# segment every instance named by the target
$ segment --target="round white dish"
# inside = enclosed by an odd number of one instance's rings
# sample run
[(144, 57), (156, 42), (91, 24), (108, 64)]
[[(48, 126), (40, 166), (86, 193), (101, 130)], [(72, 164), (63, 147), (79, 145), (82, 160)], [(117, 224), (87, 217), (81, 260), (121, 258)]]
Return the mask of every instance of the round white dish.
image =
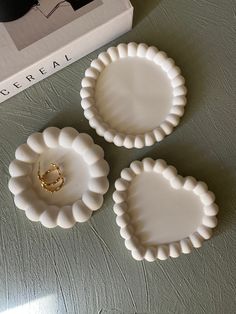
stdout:
[(205, 239), (209, 239), (212, 234), (212, 230), (217, 224), (217, 220), (216, 215), (218, 211), (218, 206), (214, 203), (215, 197), (213, 193), (209, 191), (207, 186), (204, 182), (198, 181), (192, 177), (183, 177), (178, 174), (176, 169), (172, 166), (168, 166), (164, 160), (159, 159), (155, 161), (150, 158), (146, 158), (142, 161), (135, 161), (131, 163), (130, 168), (122, 169), (121, 176), (115, 183), (116, 190), (112, 196), (115, 202), (114, 211), (117, 216), (116, 221), (120, 229), (120, 234), (125, 240), (125, 245), (127, 249), (131, 251), (133, 257), (137, 260), (142, 260), (153, 261), (157, 259), (163, 260), (169, 257), (177, 257), (182, 253), (186, 254), (191, 252), (192, 248), (199, 248)]
[(82, 99), (81, 104), (84, 110), (84, 115), (89, 121), (90, 126), (96, 130), (97, 134), (104, 137), (108, 142), (112, 142), (118, 146), (123, 146), (127, 148), (141, 148), (145, 146), (150, 146), (157, 142), (161, 141), (165, 136), (170, 134), (179, 123), (181, 117), (184, 113), (184, 107), (186, 104), (186, 96), (187, 90), (185, 86), (185, 81), (179, 68), (175, 64), (173, 60), (167, 56), (165, 52), (159, 50), (154, 46), (149, 47), (144, 44), (128, 43), (130, 44), (120, 44), (116, 47), (111, 47), (106, 52), (100, 53), (97, 59), (93, 60), (90, 66), (85, 72), (85, 76), (82, 81), (82, 87), (80, 95)]
[[(9, 189), (14, 195), (14, 201), (16, 206), (20, 209), (24, 210), (28, 218), (33, 221), (39, 221), (46, 227), (50, 228), (58, 226), (65, 228), (70, 228), (77, 222), (83, 222), (88, 220), (93, 212), (97, 210), (102, 206), (103, 200), (103, 196), (107, 191), (109, 187), (107, 176), (109, 172), (109, 165), (104, 159), (104, 153), (102, 148), (94, 143), (92, 139), (88, 134), (80, 133), (73, 128), (67, 127), (60, 129), (53, 127), (49, 127), (41, 133), (34, 133), (27, 138), (27, 143), (18, 147), (15, 153), (15, 160), (10, 163), (9, 170), (11, 177), (9, 181)], [(49, 169), (50, 163), (54, 163), (58, 165), (66, 182), (58, 192), (50, 193), (41, 187), (38, 175), (39, 163), (42, 174)]]

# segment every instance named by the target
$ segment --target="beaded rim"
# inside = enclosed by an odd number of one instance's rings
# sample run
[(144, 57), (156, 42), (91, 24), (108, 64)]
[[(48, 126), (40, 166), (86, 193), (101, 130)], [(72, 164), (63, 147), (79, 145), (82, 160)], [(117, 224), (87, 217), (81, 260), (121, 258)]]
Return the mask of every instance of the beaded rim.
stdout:
[[(80, 133), (73, 128), (67, 127), (60, 129), (53, 127), (49, 127), (41, 133), (37, 132), (29, 136), (26, 143), (21, 145), (16, 149), (15, 156), (16, 159), (11, 162), (9, 166), (9, 172), (11, 176), (8, 186), (14, 197), (14, 202), (17, 207), (25, 211), (27, 217), (33, 221), (40, 221), (45, 227), (52, 228), (58, 226), (65, 228), (70, 228), (77, 222), (86, 222), (91, 216), (93, 211), (99, 210), (103, 203), (103, 196), (107, 191), (109, 187), (109, 182), (107, 178), (109, 171), (109, 165), (104, 159), (104, 152), (102, 148), (94, 143), (92, 139), (88, 134)], [(81, 197), (72, 204), (62, 206), (52, 205), (41, 199), (37, 193), (32, 187), (32, 173), (34, 164), (37, 163), (41, 153), (57, 147), (62, 147), (68, 149), (72, 149), (81, 156), (87, 165), (90, 176), (87, 190), (83, 193)]]
[[(94, 128), (99, 136), (103, 136), (107, 142), (112, 142), (117, 146), (123, 146), (127, 148), (141, 148), (145, 146), (151, 146), (156, 142), (160, 142), (166, 136), (172, 133), (173, 129), (179, 124), (180, 119), (184, 113), (184, 107), (186, 104), (186, 96), (187, 90), (185, 86), (185, 80), (181, 73), (180, 68), (176, 66), (174, 60), (168, 57), (166, 53), (152, 46), (148, 47), (144, 42), (139, 44), (133, 43), (126, 44), (122, 43), (115, 47), (111, 47), (105, 52), (100, 53), (97, 59), (93, 60), (90, 66), (85, 72), (85, 76), (82, 81), (82, 88), (80, 92), (81, 98), (82, 98), (81, 105), (84, 110), (84, 115), (88, 120), (91, 127)], [(173, 88), (173, 97), (172, 106), (169, 113), (161, 124), (151, 131), (145, 132), (142, 134), (125, 134), (114, 129), (108, 123), (104, 122), (96, 107), (95, 90), (96, 82), (101, 72), (114, 61), (127, 57), (134, 57), (145, 58), (148, 60), (152, 61), (157, 65), (161, 67), (164, 72), (166, 72)]]
[[(165, 161), (161, 159), (154, 160), (150, 158), (146, 158), (141, 161), (133, 161), (130, 165), (130, 167), (122, 170), (120, 178), (116, 180), (115, 185), (116, 190), (113, 194), (113, 197), (115, 204), (113, 209), (116, 215), (116, 222), (120, 229), (121, 237), (125, 239), (125, 245), (127, 249), (131, 251), (133, 258), (137, 260), (142, 260), (144, 259), (150, 262), (154, 261), (157, 259), (164, 260), (170, 257), (176, 258), (182, 253), (187, 254), (191, 252), (193, 248), (198, 248), (202, 246), (203, 241), (209, 239), (212, 235), (212, 228), (216, 227), (217, 223), (217, 219), (218, 207), (215, 203), (215, 197), (213, 193), (209, 191), (206, 183), (199, 181), (192, 177), (183, 177), (178, 174), (175, 167), (167, 165)], [(127, 202), (129, 186), (134, 178), (143, 172), (150, 172), (152, 171), (163, 176), (170, 184), (173, 189), (179, 189), (183, 188), (184, 190), (191, 191), (199, 197), (203, 206), (203, 216), (201, 224), (197, 229), (197, 230), (187, 237), (178, 241), (168, 243), (154, 246), (146, 246), (141, 243), (136, 234), (128, 213), (128, 206)]]

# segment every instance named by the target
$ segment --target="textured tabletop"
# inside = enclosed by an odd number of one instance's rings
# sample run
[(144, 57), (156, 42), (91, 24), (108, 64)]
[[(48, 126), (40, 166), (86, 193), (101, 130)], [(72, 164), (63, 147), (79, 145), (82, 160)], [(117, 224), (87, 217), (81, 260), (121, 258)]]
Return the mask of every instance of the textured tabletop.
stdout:
[[(236, 141), (235, 56), (236, 4), (234, 0), (160, 0), (134, 0), (135, 12), (134, 29), (109, 45), (132, 41), (155, 45), (173, 58), (183, 71), (188, 89), (188, 101), (185, 114), (176, 130), (162, 142), (151, 147), (140, 150), (119, 148), (107, 143), (90, 128), (80, 105), (80, 83), (85, 70), (98, 51), (93, 53), (0, 105), (0, 303), (0, 314), (52, 314), (56, 313), (103, 314), (165, 313), (208, 314), (236, 314), (236, 213)], [(191, 175), (207, 183), (210, 189), (215, 192), (220, 211), (218, 216), (219, 222), (212, 239), (204, 243), (203, 247), (179, 258), (150, 263), (134, 261), (125, 247), (116, 224), (112, 198), (114, 183), (122, 168), (127, 167), (132, 160), (147, 157), (164, 158), (170, 164), (175, 165), (182, 176)], [(46, 229), (41, 224), (29, 221), (23, 211), (16, 209), (7, 186), (9, 178), (8, 167), (17, 146), (24, 142), (31, 133), (53, 125), (60, 127), (71, 126), (82, 132), (88, 132), (105, 151), (105, 157), (112, 168), (109, 176), (110, 186), (103, 206), (88, 223), (76, 224), (72, 229), (64, 230), (60, 228)]]

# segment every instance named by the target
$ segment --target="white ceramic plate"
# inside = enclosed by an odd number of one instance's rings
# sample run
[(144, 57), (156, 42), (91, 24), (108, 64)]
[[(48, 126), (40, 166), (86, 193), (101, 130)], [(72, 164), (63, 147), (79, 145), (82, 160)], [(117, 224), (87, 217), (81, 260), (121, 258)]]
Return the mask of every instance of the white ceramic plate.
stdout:
[(86, 70), (84, 79), (82, 81), (81, 98), (85, 116), (89, 121), (90, 126), (96, 130), (97, 134), (104, 137), (108, 142), (112, 142), (118, 146), (123, 146), (127, 148), (141, 148), (145, 146), (150, 146), (157, 142), (161, 141), (165, 136), (170, 134), (180, 121), (180, 117), (184, 114), (184, 107), (186, 103), (186, 92), (185, 81), (180, 70), (175, 64), (173, 60), (167, 56), (165, 52), (160, 51), (155, 47), (149, 47), (144, 44), (128, 43), (130, 44), (120, 44), (116, 47), (111, 47), (107, 51), (100, 54), (97, 59), (92, 61), (90, 68)]
[[(83, 222), (88, 220), (93, 212), (100, 208), (103, 202), (103, 195), (107, 192), (109, 185), (107, 178), (109, 170), (108, 164), (104, 159), (104, 153), (102, 148), (94, 143), (91, 137), (87, 134), (77, 132), (74, 128), (68, 127), (61, 129), (54, 127), (49, 127), (41, 133), (34, 133), (27, 139), (27, 143), (18, 147), (15, 153), (16, 159), (10, 164), (9, 169), (11, 177), (9, 184), (9, 189), (14, 195), (14, 201), (16, 206), (20, 209), (24, 210), (28, 218), (33, 221), (39, 221), (46, 227), (51, 228), (58, 225), (63, 228), (70, 228), (77, 222)], [(50, 163), (56, 163), (60, 168), (65, 179), (65, 183), (62, 189), (52, 194), (41, 187), (40, 182), (37, 176), (39, 163), (43, 174), (49, 167)]]
[(181, 252), (186, 254), (191, 252), (193, 247), (197, 248), (202, 245), (203, 240), (211, 238), (212, 230), (217, 224), (216, 215), (218, 211), (218, 206), (214, 203), (215, 197), (213, 193), (209, 191), (207, 185), (203, 182), (197, 181), (192, 177), (183, 177), (177, 174), (176, 169), (172, 166), (168, 166), (164, 160), (159, 159), (155, 161), (150, 158), (146, 158), (142, 161), (135, 161), (131, 163), (130, 168), (124, 169), (121, 173), (121, 177), (115, 183), (116, 190), (113, 195), (115, 203), (114, 210), (117, 216), (116, 221), (120, 228), (121, 235), (125, 240), (125, 246), (132, 252), (132, 256), (137, 260), (145, 259), (148, 261), (153, 261), (159, 259), (163, 260), (169, 257), (178, 257)]

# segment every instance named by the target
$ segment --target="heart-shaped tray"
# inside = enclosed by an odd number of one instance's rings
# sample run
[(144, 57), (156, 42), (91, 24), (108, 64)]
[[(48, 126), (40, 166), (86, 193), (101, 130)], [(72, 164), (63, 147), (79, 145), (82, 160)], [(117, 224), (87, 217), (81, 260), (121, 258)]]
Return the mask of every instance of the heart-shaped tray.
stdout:
[[(102, 148), (94, 143), (92, 139), (88, 134), (80, 133), (73, 128), (69, 127), (61, 129), (54, 127), (49, 127), (41, 133), (35, 133), (29, 136), (26, 143), (18, 147), (15, 153), (15, 160), (10, 163), (9, 170), (11, 177), (9, 181), (9, 189), (14, 195), (14, 201), (16, 206), (20, 209), (24, 210), (28, 218), (33, 221), (39, 221), (46, 227), (51, 228), (57, 226), (64, 228), (70, 228), (77, 222), (83, 222), (88, 220), (93, 212), (100, 208), (103, 202), (103, 195), (107, 192), (109, 185), (107, 177), (109, 170), (108, 164), (104, 159), (104, 153)], [(47, 173), (51, 163), (55, 163), (59, 168), (63, 178), (64, 184), (61, 189), (52, 193), (46, 189), (52, 189), (53, 185), (51, 183), (44, 188), (42, 187), (43, 179), (39, 179), (39, 169), (42, 174)], [(60, 179), (54, 186), (58, 186), (62, 180), (54, 167), (50, 173)]]
[(84, 115), (89, 121), (90, 126), (96, 130), (97, 134), (104, 137), (108, 142), (112, 142), (118, 146), (123, 146), (127, 148), (141, 148), (145, 146), (150, 146), (157, 142), (161, 141), (165, 136), (170, 134), (179, 123), (181, 117), (184, 113), (184, 107), (186, 103), (186, 92), (185, 81), (180, 70), (175, 64), (173, 60), (167, 56), (165, 52), (159, 50), (155, 47), (149, 47), (144, 44), (128, 43), (130, 44), (120, 44), (116, 47), (111, 47), (107, 51), (100, 54), (97, 59), (92, 61), (91, 66), (86, 70), (84, 79), (82, 81), (81, 97), (82, 99), (81, 104), (84, 110)]
[(192, 248), (199, 248), (202, 244), (203, 240), (211, 238), (212, 230), (217, 224), (216, 215), (218, 211), (218, 206), (214, 203), (215, 197), (213, 193), (209, 191), (207, 185), (203, 182), (197, 181), (192, 177), (183, 177), (178, 174), (176, 169), (172, 166), (168, 166), (164, 160), (159, 159), (155, 161), (150, 158), (146, 158), (142, 161), (135, 161), (131, 163), (130, 168), (122, 169), (121, 176), (115, 183), (116, 190), (112, 196), (115, 202), (114, 211), (117, 216), (116, 221), (120, 228), (120, 234), (125, 240), (125, 245), (132, 253), (133, 258), (140, 260), (154, 261), (156, 259), (166, 260), (169, 256), (174, 258), (179, 256), (181, 252), (186, 254), (191, 252)]

